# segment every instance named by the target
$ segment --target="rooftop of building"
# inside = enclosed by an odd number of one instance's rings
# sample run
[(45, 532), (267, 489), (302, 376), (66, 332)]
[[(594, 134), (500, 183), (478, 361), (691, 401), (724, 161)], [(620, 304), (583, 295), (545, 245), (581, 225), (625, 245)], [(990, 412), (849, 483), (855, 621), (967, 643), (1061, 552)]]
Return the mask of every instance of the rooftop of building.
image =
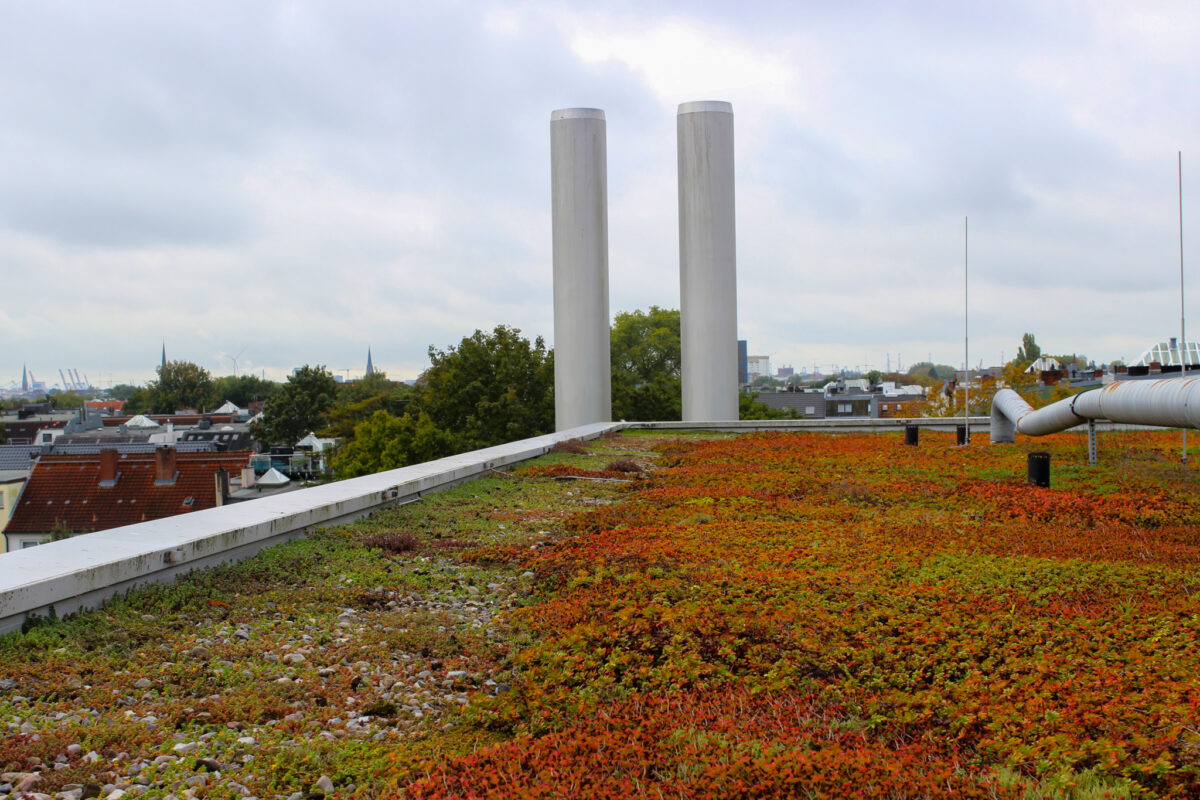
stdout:
[(220, 469), (238, 476), (248, 461), (248, 453), (228, 454), (209, 452), (181, 452), (166, 447), (172, 468), (164, 473), (159, 464), (161, 450), (146, 454), (114, 452), (115, 475), (107, 479), (105, 473), (106, 453), (50, 455), (41, 456), (34, 467), (4, 533), (43, 533), (59, 530), (75, 533), (108, 529), (216, 507), (215, 473)]
[[(429, 798), (459, 796), (726, 796), (749, 784), (760, 798), (874, 785), (884, 796), (1025, 797), (1072, 781), (1101, 793), (1188, 796), (1196, 787), (1194, 699), (1200, 692), (1200, 652), (1192, 645), (1200, 606), (1197, 473), (1179, 466), (1176, 433), (1106, 434), (1100, 467), (1087, 468), (1083, 436), (1064, 434), (1001, 447), (954, 447), (952, 434), (927, 433), (915, 448), (896, 435), (762, 434), (629, 434), (594, 442), (317, 535), (170, 586), (142, 590), (95, 613), (41, 625), (0, 642), (0, 711), (21, 731), (6, 744), (6, 757), (40, 793), (91, 782), (244, 794), (283, 798), (297, 791)], [(1025, 457), (1034, 449), (1052, 454), (1054, 489), (1025, 486)], [(1013, 768), (1035, 746), (1046, 769)]]

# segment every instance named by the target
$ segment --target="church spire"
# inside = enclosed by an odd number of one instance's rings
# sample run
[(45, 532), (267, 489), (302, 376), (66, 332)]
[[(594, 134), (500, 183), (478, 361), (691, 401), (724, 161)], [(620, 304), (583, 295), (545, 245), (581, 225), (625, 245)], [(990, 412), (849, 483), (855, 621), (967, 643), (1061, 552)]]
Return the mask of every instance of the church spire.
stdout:
[(372, 359), (371, 350), (369, 346), (365, 375), (370, 376), (374, 374), (374, 369)]
[(163, 342), (162, 349), (161, 364), (161, 368), (165, 368), (167, 362), (165, 350), (165, 339)]
[(26, 366), (23, 362), (22, 371), (22, 383), (21, 381), (22, 392), (29, 392), (29, 385)]

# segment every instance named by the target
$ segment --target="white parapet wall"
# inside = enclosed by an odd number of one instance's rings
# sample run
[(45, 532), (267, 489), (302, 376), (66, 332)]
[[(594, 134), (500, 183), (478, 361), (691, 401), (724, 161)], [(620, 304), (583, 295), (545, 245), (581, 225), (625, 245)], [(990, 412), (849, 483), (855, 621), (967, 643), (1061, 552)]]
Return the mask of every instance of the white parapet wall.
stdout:
[[(0, 555), (0, 635), (19, 629), (29, 617), (63, 616), (99, 606), (106, 600), (141, 585), (168, 582), (191, 571), (248, 558), (264, 548), (298, 538), (315, 529), (352, 521), (384, 508), (406, 503), (548, 452), (556, 443), (570, 439), (593, 439), (609, 432), (632, 429), (670, 431), (789, 432), (897, 432), (910, 423), (931, 430), (953, 430), (963, 418), (847, 418), (811, 420), (753, 420), (597, 423), (420, 464), (251, 501), (88, 534)], [(972, 429), (987, 429), (988, 417), (970, 419)]]
[(363, 477), (345, 480), (266, 498), (88, 534), (0, 555), (0, 635), (19, 629), (29, 616), (62, 616), (93, 607), (136, 586), (170, 581), (192, 570), (245, 559), (263, 548), (305, 535), (309, 530), (351, 521), (390, 506), (397, 505), (548, 452), (558, 442), (574, 438), (591, 439), (625, 426), (611, 423), (598, 423)]

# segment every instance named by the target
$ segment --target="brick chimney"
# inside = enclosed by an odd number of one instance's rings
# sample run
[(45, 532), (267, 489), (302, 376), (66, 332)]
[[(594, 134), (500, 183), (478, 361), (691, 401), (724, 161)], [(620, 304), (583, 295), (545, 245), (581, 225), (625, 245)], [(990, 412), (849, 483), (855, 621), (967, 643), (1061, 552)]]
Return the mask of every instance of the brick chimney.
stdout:
[(117, 449), (105, 449), (100, 451), (100, 485), (107, 487), (115, 486), (118, 477), (119, 455)]
[(166, 445), (157, 447), (155, 451), (156, 485), (174, 485), (177, 476), (176, 459), (176, 449)]

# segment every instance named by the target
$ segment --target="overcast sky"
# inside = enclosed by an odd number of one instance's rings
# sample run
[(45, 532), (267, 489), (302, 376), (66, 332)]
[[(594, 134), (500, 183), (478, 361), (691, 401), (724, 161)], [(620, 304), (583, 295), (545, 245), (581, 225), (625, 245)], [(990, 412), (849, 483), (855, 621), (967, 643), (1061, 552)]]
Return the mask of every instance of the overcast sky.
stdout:
[(426, 351), (503, 322), (553, 343), (548, 123), (553, 109), (591, 105), (607, 112), (611, 310), (679, 307), (675, 115), (681, 101), (728, 100), (735, 109), (739, 332), (774, 364), (893, 366), (928, 358), (957, 365), (963, 361), (963, 222), (970, 219), (971, 362), (1012, 358), (1024, 331), (1034, 332), (1045, 351), (1132, 360), (1148, 345), (1179, 332), (1178, 150), (1183, 152), (1185, 255), (1189, 298), (1200, 298), (1200, 264), (1194, 256), (1200, 215), (1200, 6), (1194, 2), (558, 2), (72, 2), (0, 0), (0, 387), (19, 379), (23, 362), (42, 380), (58, 382), (58, 368), (78, 368), (98, 384), (151, 379), (164, 339), (169, 358), (194, 361), (218, 374), (262, 370), (277, 380), (305, 362), (361, 374), (368, 349), (392, 378), (414, 378), (427, 364)]

